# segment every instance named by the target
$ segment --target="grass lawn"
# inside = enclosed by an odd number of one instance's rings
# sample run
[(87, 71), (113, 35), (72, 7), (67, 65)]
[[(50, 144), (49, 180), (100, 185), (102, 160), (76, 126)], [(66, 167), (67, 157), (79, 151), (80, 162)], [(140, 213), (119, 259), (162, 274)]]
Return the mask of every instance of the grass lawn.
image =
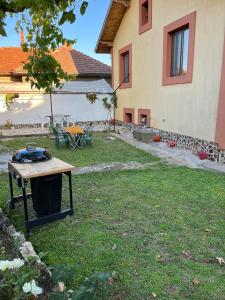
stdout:
[[(117, 275), (113, 288), (113, 293), (110, 299), (140, 300), (147, 299), (152, 299), (151, 294), (155, 293), (158, 299), (168, 300), (172, 299), (219, 300), (225, 299), (225, 265), (218, 265), (216, 257), (225, 257), (225, 220), (224, 216), (225, 202), (225, 175), (217, 173), (159, 164), (155, 169), (147, 170), (114, 171), (107, 173), (96, 173), (73, 176), (73, 181), (76, 211), (74, 217), (69, 220), (61, 221), (34, 230), (31, 240), (37, 252), (48, 252), (44, 260), (48, 264), (69, 264), (79, 263), (81, 267), (78, 276), (73, 280), (77, 283), (95, 271), (115, 271)], [(157, 160), (152, 156), (136, 149), (119, 141), (107, 141), (102, 133), (95, 136), (95, 142), (93, 148), (76, 151), (63, 150), (59, 152), (55, 151), (51, 141), (44, 138), (37, 140), (43, 145), (47, 145), (52, 153), (68, 162), (81, 166), (95, 163), (117, 161), (121, 162), (133, 161), (146, 162)], [(1, 188), (0, 201), (3, 207), (8, 195), (7, 176), (1, 174)], [(22, 214), (16, 210), (10, 217), (18, 229), (22, 229)], [(26, 140), (15, 140), (3, 143), (10, 149), (17, 149), (24, 144)]]
[(93, 164), (108, 162), (123, 162), (136, 161), (142, 163), (158, 160), (153, 156), (148, 154), (143, 151), (137, 151), (136, 149), (117, 139), (113, 141), (105, 139), (110, 135), (102, 133), (96, 133), (94, 139), (94, 147), (86, 147), (82, 149), (73, 150), (65, 148), (61, 148), (61, 151), (57, 150), (54, 146), (54, 142), (49, 139), (44, 137), (22, 138), (5, 141), (4, 142), (0, 141), (0, 150), (5, 147), (13, 151), (20, 149), (25, 147), (28, 142), (35, 142), (38, 146), (43, 147), (49, 149), (53, 156), (57, 157), (63, 160), (76, 166), (87, 166)]

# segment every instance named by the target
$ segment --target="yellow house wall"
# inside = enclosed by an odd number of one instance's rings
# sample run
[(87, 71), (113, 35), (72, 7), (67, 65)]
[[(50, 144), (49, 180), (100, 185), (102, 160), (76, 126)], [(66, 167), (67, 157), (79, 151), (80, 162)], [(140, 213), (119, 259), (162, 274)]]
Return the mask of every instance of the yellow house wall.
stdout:
[(13, 81), (12, 77), (8, 76), (0, 76), (0, 83), (4, 83), (13, 82)]
[[(113, 51), (114, 87), (119, 86), (119, 59), (118, 50), (132, 42), (132, 88), (118, 90), (118, 108), (116, 114), (116, 119), (123, 120), (123, 108), (135, 108), (135, 123), (138, 123), (138, 108), (151, 109), (151, 126), (160, 129), (188, 135), (210, 141), (214, 141), (222, 63), (223, 46), (225, 27), (225, 0), (153, 0), (153, 24), (152, 29), (140, 35), (138, 32), (139, 19), (138, 12), (139, 11), (138, 0), (131, 0), (131, 6), (127, 11), (123, 19), (114, 41)], [(193, 78), (193, 83), (162, 86), (163, 39), (163, 27), (193, 11), (197, 11), (196, 24), (195, 48)]]

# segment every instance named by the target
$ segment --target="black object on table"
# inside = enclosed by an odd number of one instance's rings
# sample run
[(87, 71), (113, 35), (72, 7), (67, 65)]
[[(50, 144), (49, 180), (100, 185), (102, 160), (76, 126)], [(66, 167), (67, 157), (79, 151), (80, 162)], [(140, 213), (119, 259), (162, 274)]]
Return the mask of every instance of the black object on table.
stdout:
[[(56, 158), (54, 158), (48, 161), (35, 163), (25, 163), (25, 164), (9, 162), (8, 166), (9, 176), (10, 195), (9, 206), (10, 209), (14, 209), (16, 203), (22, 201), (24, 209), (25, 224), (27, 233), (28, 236), (31, 229), (57, 220), (62, 219), (69, 215), (69, 216), (73, 215), (73, 201), (72, 184), (71, 171), (74, 167)], [(62, 174), (64, 174), (68, 177), (69, 185), (69, 190), (70, 206), (68, 209), (61, 211), (62, 187)], [(33, 201), (33, 206), (38, 218), (30, 220), (29, 217), (27, 202), (29, 200)], [(17, 179), (17, 182), (20, 183), (20, 187), (22, 191), (21, 195), (14, 196), (13, 183), (13, 178)], [(31, 188), (31, 193), (26, 193), (26, 183), (30, 180)]]

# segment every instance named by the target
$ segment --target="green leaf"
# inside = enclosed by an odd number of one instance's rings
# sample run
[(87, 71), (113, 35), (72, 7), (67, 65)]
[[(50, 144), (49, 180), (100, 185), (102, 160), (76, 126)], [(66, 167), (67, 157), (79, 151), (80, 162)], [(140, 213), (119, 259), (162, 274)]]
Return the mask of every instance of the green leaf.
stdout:
[(56, 266), (52, 266), (50, 269), (52, 273), (53, 282), (56, 284), (59, 282), (63, 282), (66, 283), (74, 277), (76, 272), (79, 267), (78, 265), (70, 266), (58, 265), (54, 265)]
[(88, 2), (87, 1), (83, 1), (82, 6), (81, 4), (80, 11), (81, 15), (84, 15), (88, 6)]
[(52, 292), (49, 297), (49, 300), (66, 300), (68, 299), (65, 293), (63, 292)]
[(42, 259), (42, 258), (47, 256), (48, 253), (46, 252), (40, 252), (38, 256), (39, 256), (40, 259)]
[(59, 25), (63, 25), (66, 22), (70, 22), (71, 24), (75, 22), (76, 18), (76, 15), (75, 15), (73, 10), (68, 11), (70, 12), (63, 12), (62, 16), (59, 22)]

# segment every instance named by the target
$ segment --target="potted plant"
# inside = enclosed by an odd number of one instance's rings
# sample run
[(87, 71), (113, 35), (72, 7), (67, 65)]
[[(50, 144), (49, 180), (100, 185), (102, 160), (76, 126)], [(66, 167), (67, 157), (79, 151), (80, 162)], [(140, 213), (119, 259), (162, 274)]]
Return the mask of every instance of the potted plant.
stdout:
[(197, 153), (200, 160), (204, 160), (207, 159), (208, 155), (205, 151), (198, 151), (198, 153)]
[(172, 148), (176, 147), (176, 141), (168, 141), (167, 143), (168, 147)]
[(153, 142), (160, 142), (161, 140), (161, 136), (159, 135), (157, 135), (152, 138)]

